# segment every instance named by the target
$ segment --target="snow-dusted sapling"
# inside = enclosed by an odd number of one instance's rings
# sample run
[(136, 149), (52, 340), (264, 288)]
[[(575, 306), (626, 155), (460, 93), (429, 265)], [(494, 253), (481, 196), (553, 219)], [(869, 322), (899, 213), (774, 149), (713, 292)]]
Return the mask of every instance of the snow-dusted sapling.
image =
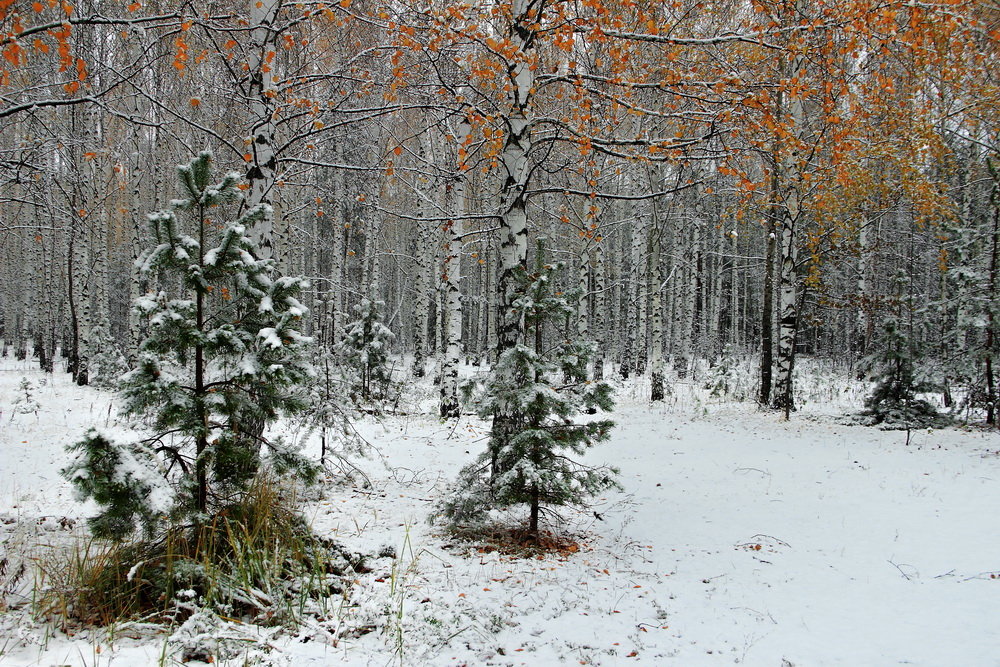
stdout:
[(108, 389), (116, 387), (120, 378), (128, 369), (128, 362), (124, 353), (117, 341), (116, 342), (105, 324), (99, 323), (91, 328), (88, 338), (84, 343), (87, 349), (87, 356), (90, 375), (89, 382), (92, 386)]
[(919, 347), (913, 331), (912, 305), (909, 298), (905, 295), (908, 279), (904, 274), (896, 277), (897, 289), (897, 304), (894, 312), (887, 315), (883, 322), (879, 348), (866, 360), (874, 371), (873, 375), (876, 385), (871, 395), (866, 399), (862, 419), (864, 423), (890, 429), (901, 429), (939, 427), (948, 424), (948, 417), (939, 414), (934, 406), (925, 400), (917, 398), (918, 392), (934, 390), (933, 384), (918, 379), (917, 364), (921, 358)]
[(226, 221), (225, 204), (239, 201), (238, 174), (230, 173), (213, 183), (210, 154), (204, 152), (188, 164), (177, 167), (185, 198), (172, 201), (172, 209), (148, 215), (155, 244), (137, 262), (142, 273), (170, 287), (138, 298), (135, 307), (148, 322), (148, 337), (142, 342), (136, 368), (122, 378), (123, 412), (144, 419), (151, 428), (149, 436), (130, 438), (94, 431), (69, 448), (75, 457), (63, 472), (83, 496), (95, 499), (102, 510), (91, 522), (97, 535), (124, 538), (140, 524), (152, 533), (163, 517), (196, 524), (203, 523), (214, 509), (239, 497), (257, 471), (265, 454), (276, 467), (309, 474), (311, 467), (281, 440), (267, 439), (261, 425), (304, 408), (296, 388), (311, 376), (306, 354), (311, 340), (299, 334), (300, 321), (307, 311), (297, 298), (304, 284), (301, 279), (275, 276), (273, 260), (259, 260), (246, 230), (267, 213), (265, 204), (252, 208), (236, 221)]
[(363, 438), (359, 437), (352, 424), (354, 415), (349, 397), (350, 384), (334, 353), (324, 346), (316, 345), (311, 359), (315, 374), (304, 388), (308, 406), (302, 415), (305, 428), (304, 439), (318, 432), (321, 446), (320, 464), (324, 466), (330, 461), (344, 462), (346, 454), (363, 454)]
[(343, 338), (338, 345), (338, 351), (342, 357), (345, 365), (356, 377), (351, 392), (357, 400), (384, 399), (389, 393), (392, 373), (388, 363), (389, 346), (395, 338), (394, 334), (382, 323), (381, 312), (384, 302), (365, 297), (353, 308), (358, 318), (347, 325)]
[(34, 414), (37, 416), (40, 406), (34, 395), (35, 388), (31, 382), (25, 377), (23, 377), (18, 387), (19, 395), (13, 400), (13, 412), (16, 414)]
[(473, 463), (462, 470), (452, 495), (442, 509), (455, 526), (467, 526), (484, 521), (491, 509), (527, 504), (529, 511), (528, 533), (538, 534), (540, 513), (544, 507), (576, 504), (614, 485), (617, 470), (606, 466), (589, 466), (571, 459), (609, 436), (612, 420), (575, 421), (583, 412), (597, 408), (612, 410), (611, 388), (604, 382), (587, 381), (587, 364), (595, 348), (591, 342), (569, 339), (570, 317), (575, 311), (564, 294), (555, 290), (554, 279), (561, 266), (544, 263), (543, 248), (540, 242), (534, 272), (522, 274), (520, 294), (513, 305), (523, 324), (518, 343), (500, 353), (479, 398), (479, 415), (494, 418), (488, 449)]

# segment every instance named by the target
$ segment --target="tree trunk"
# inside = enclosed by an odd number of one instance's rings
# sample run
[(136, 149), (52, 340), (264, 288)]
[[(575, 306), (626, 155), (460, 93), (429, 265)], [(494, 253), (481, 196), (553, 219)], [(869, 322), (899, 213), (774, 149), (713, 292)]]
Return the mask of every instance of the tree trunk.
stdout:
[[(535, 83), (534, 47), (536, 8), (533, 0), (514, 0), (511, 4), (511, 20), (507, 37), (512, 49), (507, 61), (509, 90), (507, 100), (509, 107), (505, 120), (504, 143), (499, 158), (503, 169), (500, 195), (501, 211), (499, 218), (500, 262), (497, 290), (499, 302), (497, 357), (518, 344), (524, 335), (522, 320), (514, 310), (514, 305), (522, 291), (518, 279), (527, 269), (528, 226), (527, 221), (527, 194), (532, 146), (532, 99)], [(500, 413), (494, 415), (491, 432), (494, 441), (503, 448), (521, 423), (520, 415)], [(492, 474), (496, 474), (495, 453), (492, 462)]]
[[(463, 324), (461, 290), (461, 262), (464, 226), (463, 219), (466, 212), (466, 186), (462, 169), (464, 165), (460, 160), (454, 184), (448, 184), (452, 188), (451, 196), (447, 197), (447, 209), (453, 217), (448, 223), (446, 231), (449, 235), (449, 239), (444, 247), (444, 266), (443, 277), (445, 293), (445, 309), (447, 313), (447, 326), (441, 375), (441, 391), (440, 414), (441, 418), (457, 418), (460, 414), (460, 405), (458, 393), (458, 368), (460, 360)], [(465, 126), (459, 130), (459, 137), (464, 139), (472, 129)]]
[[(797, 266), (798, 244), (796, 228), (801, 216), (799, 186), (800, 164), (805, 117), (803, 103), (799, 95), (792, 95), (788, 101), (789, 119), (791, 126), (789, 142), (776, 170), (779, 175), (779, 187), (783, 204), (780, 223), (780, 263), (778, 313), (779, 330), (777, 350), (777, 374), (772, 407), (784, 411), (786, 419), (794, 408), (793, 391), (793, 376), (795, 349), (798, 325), (798, 285)], [(789, 79), (797, 74), (804, 66), (803, 58), (797, 55), (792, 61), (788, 73)]]
[(609, 344), (606, 322), (606, 303), (605, 292), (607, 287), (606, 276), (606, 268), (604, 260), (604, 240), (597, 235), (593, 252), (594, 258), (594, 294), (593, 298), (594, 312), (594, 336), (598, 343), (594, 357), (594, 364), (593, 379), (603, 381), (606, 352)]
[(759, 404), (763, 407), (770, 406), (773, 377), (773, 363), (774, 343), (773, 339), (774, 325), (773, 309), (775, 292), (774, 287), (774, 277), (776, 242), (776, 220), (779, 214), (778, 195), (778, 178), (776, 172), (772, 177), (771, 191), (772, 203), (766, 215), (765, 233), (766, 237), (765, 268), (761, 297), (762, 301), (761, 318), (761, 348)]
[(659, 224), (650, 225), (648, 261), (648, 289), (650, 296), (651, 333), (650, 356), (651, 384), (650, 401), (662, 401), (665, 397), (665, 379), (663, 359), (663, 316), (660, 260), (661, 252), (661, 230)]
[(251, 121), (249, 154), (250, 158), (247, 174), (249, 193), (247, 203), (250, 208), (262, 205), (266, 207), (263, 216), (248, 233), (257, 247), (258, 256), (263, 259), (274, 258), (274, 222), (273, 201), (276, 178), (276, 158), (274, 150), (275, 134), (275, 99), (277, 94), (274, 71), (277, 48), (276, 44), (277, 32), (274, 25), (281, 4), (280, 0), (250, 0), (251, 43), (250, 51), (248, 96), (251, 104)]
[(996, 337), (995, 306), (997, 295), (998, 271), (1000, 267), (1000, 186), (997, 181), (1000, 176), (995, 170), (991, 161), (990, 170), (994, 179), (994, 184), (991, 196), (991, 202), (993, 206), (992, 226), (990, 244), (990, 257), (989, 272), (987, 318), (985, 349), (985, 371), (987, 387), (987, 423), (991, 425), (997, 425), (997, 391), (993, 365), (993, 360), (996, 344)]

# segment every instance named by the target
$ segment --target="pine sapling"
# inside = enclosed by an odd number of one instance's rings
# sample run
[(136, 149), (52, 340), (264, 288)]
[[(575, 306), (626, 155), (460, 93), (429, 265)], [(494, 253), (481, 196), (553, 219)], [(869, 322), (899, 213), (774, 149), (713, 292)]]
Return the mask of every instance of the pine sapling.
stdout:
[(299, 323), (308, 311), (297, 299), (305, 281), (275, 275), (273, 260), (259, 260), (246, 230), (265, 214), (264, 206), (253, 207), (240, 218), (225, 222), (225, 205), (240, 200), (239, 174), (230, 173), (213, 183), (210, 154), (204, 152), (188, 164), (177, 167), (184, 197), (172, 202), (172, 209), (148, 215), (154, 244), (136, 262), (145, 277), (171, 287), (141, 296), (134, 306), (148, 324), (148, 334), (140, 347), (136, 368), (122, 378), (123, 413), (143, 420), (150, 428), (146, 437), (117, 435), (94, 431), (69, 448), (74, 458), (63, 472), (83, 497), (95, 499), (101, 511), (90, 523), (97, 536), (125, 538), (139, 525), (150, 534), (164, 518), (204, 524), (212, 510), (244, 492), (262, 462), (262, 449), (275, 467), (309, 475), (314, 468), (280, 439), (268, 439), (257, 426), (304, 409), (302, 395), (295, 390), (312, 376), (306, 354), (311, 341), (298, 332)]

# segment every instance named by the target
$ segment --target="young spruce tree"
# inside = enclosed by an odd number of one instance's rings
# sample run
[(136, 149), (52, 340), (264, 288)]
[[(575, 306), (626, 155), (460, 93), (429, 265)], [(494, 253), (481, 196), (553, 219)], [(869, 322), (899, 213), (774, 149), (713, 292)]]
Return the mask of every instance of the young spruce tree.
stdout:
[(884, 429), (903, 429), (941, 427), (948, 423), (947, 417), (938, 413), (936, 408), (927, 401), (917, 398), (917, 393), (934, 389), (933, 384), (919, 379), (918, 366), (922, 358), (921, 347), (915, 334), (914, 308), (909, 291), (909, 278), (904, 272), (896, 276), (896, 304), (894, 310), (887, 313), (882, 323), (879, 348), (865, 361), (873, 370), (872, 376), (876, 383), (871, 395), (865, 400), (865, 409), (861, 414), (861, 421), (868, 425), (878, 425)]
[(391, 369), (388, 364), (388, 356), (389, 346), (396, 336), (382, 323), (381, 311), (385, 304), (381, 301), (373, 300), (365, 297), (353, 308), (358, 318), (347, 325), (343, 338), (338, 345), (338, 351), (342, 356), (345, 364), (355, 377), (352, 387), (352, 394), (357, 401), (386, 398), (391, 384)]
[(555, 290), (554, 279), (562, 265), (545, 264), (543, 243), (539, 241), (534, 272), (522, 275), (521, 295), (513, 305), (523, 322), (521, 341), (501, 353), (487, 380), (479, 401), (479, 414), (485, 418), (504, 416), (502, 423), (517, 425), (512, 429), (494, 427), (487, 450), (461, 472), (452, 495), (442, 510), (455, 526), (482, 523), (491, 509), (527, 505), (529, 513), (528, 533), (537, 535), (542, 507), (577, 504), (607, 488), (616, 486), (617, 469), (605, 466), (590, 467), (570, 458), (572, 454), (581, 455), (598, 441), (606, 440), (614, 423), (608, 419), (577, 423), (574, 419), (583, 412), (597, 408), (608, 411), (614, 407), (608, 383), (587, 381), (587, 364), (595, 348), (592, 342), (569, 339), (570, 318), (575, 311), (564, 294)]
[(225, 222), (225, 204), (240, 201), (239, 175), (232, 171), (216, 183), (212, 180), (211, 157), (206, 151), (178, 170), (184, 198), (172, 201), (172, 209), (148, 215), (156, 245), (143, 253), (136, 265), (149, 278), (160, 277), (167, 290), (139, 297), (134, 307), (148, 320), (149, 336), (142, 342), (137, 367), (122, 378), (123, 413), (142, 419), (153, 428), (147, 437), (130, 437), (94, 429), (69, 448), (74, 458), (63, 472), (81, 496), (95, 500), (101, 510), (90, 522), (96, 536), (125, 538), (139, 526), (154, 535), (163, 518), (201, 525), (215, 509), (243, 493), (260, 466), (265, 450), (275, 468), (310, 474), (313, 468), (281, 441), (265, 438), (259, 426), (273, 421), (281, 414), (297, 413), (304, 407), (296, 388), (311, 376), (306, 354), (311, 340), (298, 333), (299, 322), (308, 310), (296, 299), (305, 281), (275, 275), (273, 260), (259, 260), (246, 230), (266, 213), (265, 205), (252, 208), (236, 221)]

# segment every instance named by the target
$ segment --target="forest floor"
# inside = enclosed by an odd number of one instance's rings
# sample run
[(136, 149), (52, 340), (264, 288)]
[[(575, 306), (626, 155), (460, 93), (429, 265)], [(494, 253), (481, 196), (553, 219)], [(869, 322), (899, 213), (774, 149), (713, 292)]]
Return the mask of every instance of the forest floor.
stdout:
[[(349, 480), (328, 484), (304, 506), (315, 529), (356, 551), (375, 553), (388, 546), (397, 556), (371, 559), (372, 572), (361, 574), (332, 620), (308, 622), (296, 631), (233, 625), (228, 631), (236, 648), (225, 665), (717, 665), (1000, 665), (1000, 628), (994, 615), (1000, 588), (1000, 433), (970, 427), (907, 433), (854, 426), (842, 416), (860, 405), (861, 390), (828, 374), (802, 372), (800, 409), (789, 422), (752, 404), (712, 399), (697, 383), (678, 384), (670, 400), (651, 407), (641, 381), (620, 386), (612, 438), (594, 449), (589, 459), (619, 466), (623, 491), (606, 493), (585, 510), (560, 512), (559, 532), (577, 537), (575, 547), (538, 556), (510, 555), (454, 541), (426, 521), (455, 473), (485, 446), (486, 425), (472, 417), (445, 423), (431, 416), (432, 388), (422, 387), (425, 414), (363, 419), (356, 425), (371, 447)], [(83, 540), (87, 506), (77, 503), (57, 471), (66, 461), (65, 447), (88, 427), (115, 421), (113, 394), (72, 385), (65, 374), (46, 377), (21, 362), (0, 358), (0, 555), (30, 563)], [(166, 629), (139, 624), (64, 633), (31, 615), (37, 574), (4, 591), (11, 608), (0, 616), (0, 665), (175, 665)], [(38, 410), (23, 414), (15, 409), (22, 377), (34, 384)]]

